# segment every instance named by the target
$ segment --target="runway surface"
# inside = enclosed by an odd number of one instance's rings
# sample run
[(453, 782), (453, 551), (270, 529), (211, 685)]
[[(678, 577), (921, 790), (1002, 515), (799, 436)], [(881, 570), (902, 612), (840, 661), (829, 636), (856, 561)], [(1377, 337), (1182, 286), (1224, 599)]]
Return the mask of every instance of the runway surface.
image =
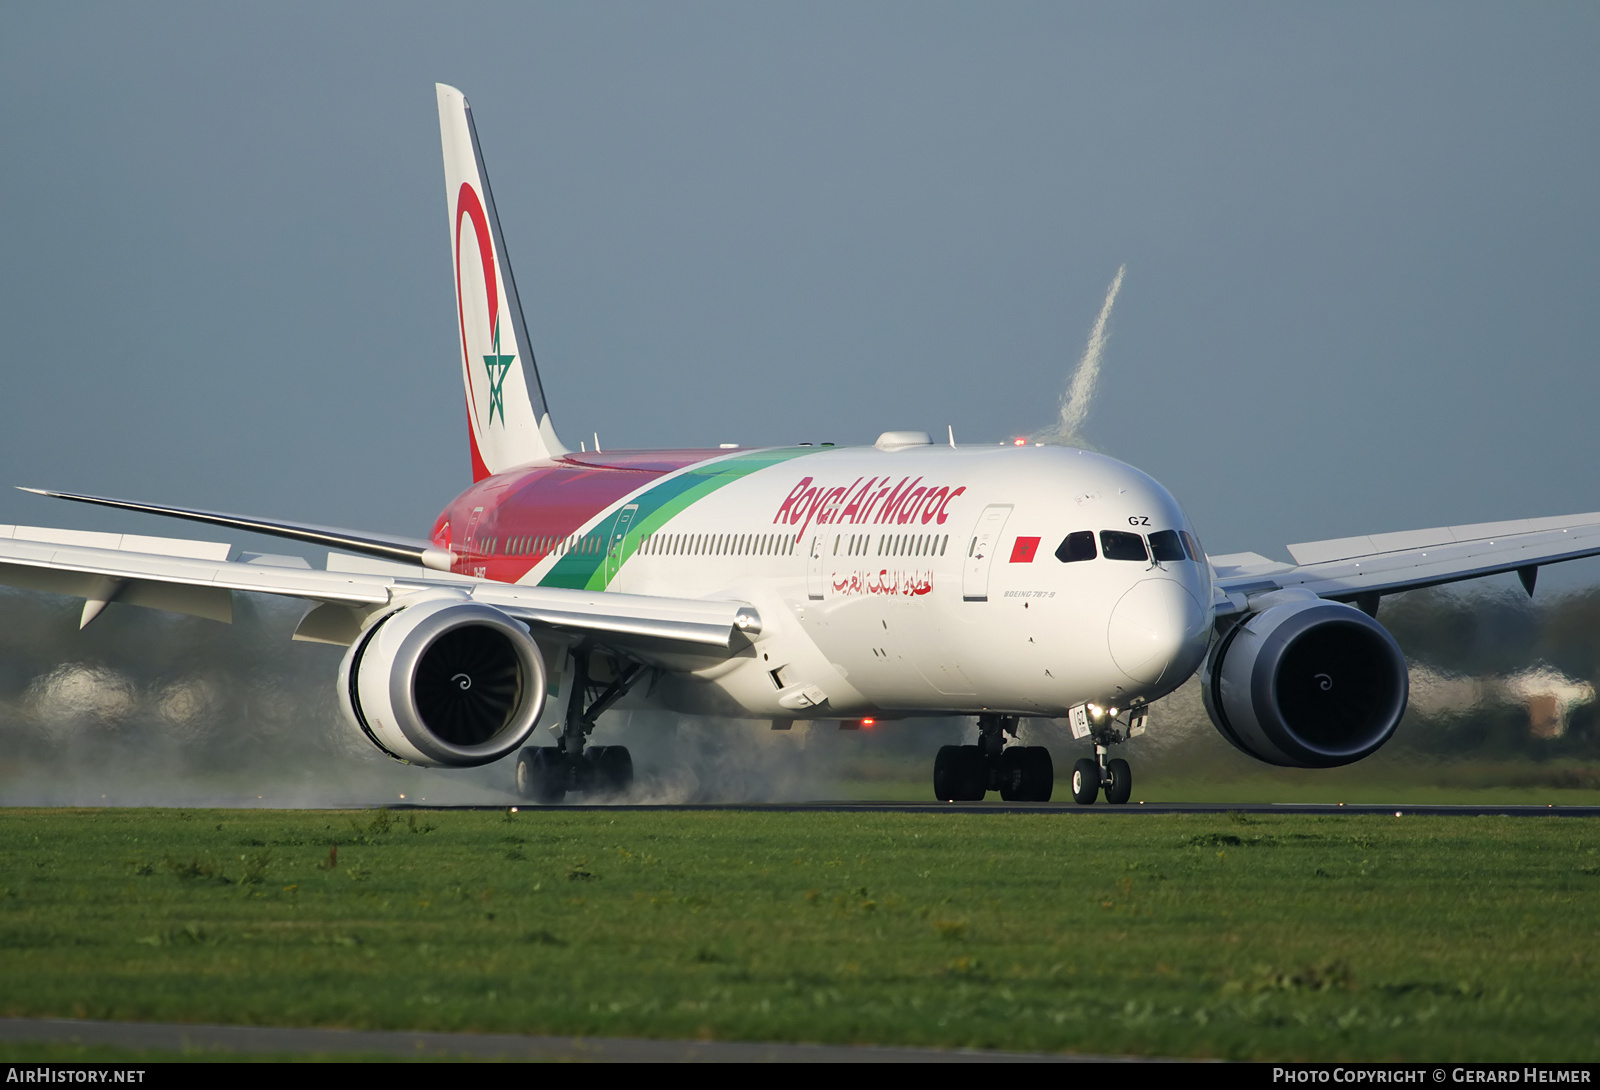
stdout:
[(263, 1054), (364, 1054), (390, 1057), (564, 1062), (725, 1063), (964, 1063), (1133, 1062), (1140, 1058), (1127, 1057), (856, 1046), (535, 1036), (146, 1023), (126, 1023), (57, 1019), (0, 1019), (0, 1041), (11, 1043), (63, 1043), (182, 1053), (205, 1052)]
[(460, 810), (501, 811), (512, 807), (520, 812), (557, 811), (672, 811), (896, 813), (1026, 814), (1061, 816), (1234, 813), (1304, 815), (1365, 814), (1385, 816), (1423, 815), (1436, 816), (1600, 817), (1600, 806), (1507, 804), (1245, 803), (1166, 803), (1080, 806), (1070, 803), (920, 803), (853, 801), (818, 801), (794, 803), (664, 804), (567, 804), (547, 806), (520, 803), (507, 806), (444, 806), (356, 803), (349, 808), (387, 808), (397, 810)]

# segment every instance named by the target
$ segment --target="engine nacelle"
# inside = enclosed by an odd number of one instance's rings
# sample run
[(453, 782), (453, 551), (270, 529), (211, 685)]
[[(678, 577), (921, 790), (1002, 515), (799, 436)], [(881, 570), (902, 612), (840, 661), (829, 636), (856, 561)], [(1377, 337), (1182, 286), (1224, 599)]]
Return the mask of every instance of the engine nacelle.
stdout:
[(1205, 708), (1219, 731), (1240, 750), (1267, 763), (1292, 767), (1323, 768), (1349, 764), (1375, 752), (1394, 732), (1406, 708), (1409, 686), (1406, 662), (1394, 638), (1370, 616), (1348, 605), (1305, 599), (1274, 605), (1237, 623), (1211, 650), (1202, 677)]
[(340, 668), (339, 697), (347, 717), (377, 748), (402, 761), (434, 767), (472, 767), (497, 761), (519, 748), (537, 724), (548, 691), (543, 655), (525, 626), (498, 609), (459, 599), (427, 601), (396, 610), (379, 619), (350, 647)]

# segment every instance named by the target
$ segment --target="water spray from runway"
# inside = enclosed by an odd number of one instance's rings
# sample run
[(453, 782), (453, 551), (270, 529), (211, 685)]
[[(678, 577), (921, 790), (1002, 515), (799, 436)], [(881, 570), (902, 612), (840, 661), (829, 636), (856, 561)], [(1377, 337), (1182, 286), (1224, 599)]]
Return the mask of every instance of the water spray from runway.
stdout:
[(928, 787), (932, 757), (941, 745), (965, 742), (972, 724), (971, 718), (953, 717), (883, 721), (870, 730), (843, 731), (835, 719), (795, 722), (789, 730), (772, 731), (769, 721), (680, 715), (668, 712), (640, 711), (617, 715), (602, 724), (606, 742), (627, 745), (634, 759), (637, 783), (629, 801), (640, 804), (787, 803), (883, 796), (884, 790), (901, 790), (907, 781)]
[(1082, 434), (1098, 379), (1105, 347), (1109, 337), (1108, 327), (1114, 304), (1121, 287), (1126, 269), (1126, 264), (1120, 266), (1108, 289), (1104, 302), (1090, 333), (1085, 350), (1060, 401), (1058, 422), (1033, 437), (1038, 442), (1084, 447), (1089, 445)]
[[(289, 642), (300, 605), (271, 597), (239, 596), (232, 627), (115, 604), (86, 631), (77, 630), (78, 601), (0, 590), (0, 805), (329, 806), (396, 804), (515, 805), (510, 760), (479, 769), (437, 770), (401, 765), (378, 753), (344, 722), (333, 698), (340, 648)], [(1393, 742), (1348, 775), (1387, 775), (1399, 782), (1478, 783), (1600, 783), (1600, 595), (1600, 591), (1530, 601), (1515, 587), (1462, 592), (1422, 591), (1386, 600), (1379, 619), (1395, 633), (1412, 664), (1413, 705)], [(931, 798), (931, 762), (940, 745), (971, 743), (971, 718), (911, 719), (881, 723), (873, 731), (843, 731), (830, 719), (773, 732), (767, 722), (615, 708), (603, 718), (594, 741), (630, 747), (637, 773), (636, 803), (775, 803), (854, 798)], [(1153, 707), (1149, 734), (1126, 745), (1139, 783), (1193, 784), (1279, 776), (1287, 789), (1324, 783), (1346, 773), (1274, 771), (1234, 751), (1210, 725), (1194, 680)], [(1061, 721), (1025, 720), (1022, 740), (1051, 748), (1060, 800), (1072, 761), (1085, 752)]]
[(0, 605), (8, 623), (0, 630), (0, 801), (7, 805), (339, 806), (410, 801), (499, 803), (505, 799), (501, 769), (436, 772), (399, 764), (377, 752), (344, 723), (333, 696), (340, 648), (289, 641), (303, 603), (265, 597), (237, 595), (233, 626), (115, 604), (85, 631), (76, 626), (81, 602), (50, 596), (3, 590)]
[[(303, 602), (239, 594), (232, 626), (115, 604), (86, 630), (76, 626), (82, 604), (72, 599), (0, 589), (0, 732), (0, 805), (135, 805), (311, 808), (405, 803), (498, 806), (516, 803), (511, 760), (472, 770), (428, 769), (400, 764), (376, 751), (344, 720), (333, 691), (342, 648), (290, 641)], [(938, 724), (910, 723), (893, 738), (841, 731), (833, 720), (773, 732), (767, 722), (616, 709), (602, 718), (595, 743), (629, 745), (639, 773), (635, 802), (776, 802), (840, 797), (841, 785), (900, 741), (928, 754), (946, 739)], [(528, 744), (553, 744), (546, 731)]]

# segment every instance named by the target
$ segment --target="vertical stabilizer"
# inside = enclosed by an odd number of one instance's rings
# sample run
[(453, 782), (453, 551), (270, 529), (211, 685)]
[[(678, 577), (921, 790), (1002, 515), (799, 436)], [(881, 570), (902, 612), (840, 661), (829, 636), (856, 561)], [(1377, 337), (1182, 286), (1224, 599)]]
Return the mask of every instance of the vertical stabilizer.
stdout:
[(551, 423), (468, 103), (460, 91), (438, 83), (437, 92), (463, 368), (475, 481), (521, 464), (567, 453)]

